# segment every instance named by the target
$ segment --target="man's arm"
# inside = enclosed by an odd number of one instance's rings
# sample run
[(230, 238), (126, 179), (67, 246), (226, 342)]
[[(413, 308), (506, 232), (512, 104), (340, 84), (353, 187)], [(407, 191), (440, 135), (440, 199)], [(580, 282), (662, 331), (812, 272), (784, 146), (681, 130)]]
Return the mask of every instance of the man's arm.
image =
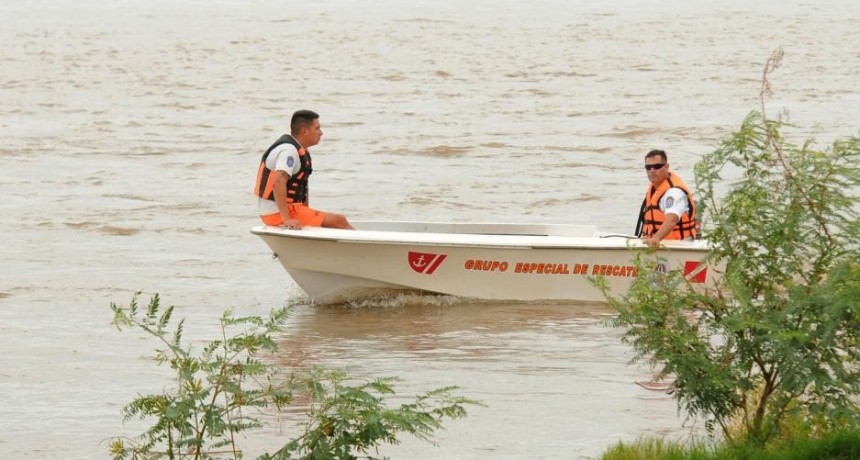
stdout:
[(274, 187), (273, 191), (276, 204), (284, 222), (284, 225), (289, 228), (301, 228), (300, 223), (296, 220), (291, 218), (289, 212), (289, 207), (287, 203), (287, 197), (286, 186), (289, 176), (284, 170), (276, 170), (271, 172), (274, 176)]
[(644, 239), (650, 247), (657, 248), (662, 240), (672, 233), (675, 227), (680, 221), (681, 215), (689, 211), (689, 204), (685, 192), (678, 188), (671, 188), (665, 194), (660, 203), (660, 208), (664, 215), (664, 220), (657, 232), (649, 238)]
[(656, 233), (651, 237), (646, 238), (645, 241), (651, 248), (657, 248), (662, 240), (671, 233), (680, 220), (678, 215), (671, 213), (666, 213), (664, 219), (664, 221)]

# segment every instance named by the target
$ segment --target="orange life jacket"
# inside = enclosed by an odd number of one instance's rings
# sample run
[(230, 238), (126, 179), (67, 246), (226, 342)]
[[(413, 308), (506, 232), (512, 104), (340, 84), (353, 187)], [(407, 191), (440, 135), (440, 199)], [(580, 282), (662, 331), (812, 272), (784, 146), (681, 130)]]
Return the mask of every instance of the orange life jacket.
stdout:
[(297, 149), (300, 161), (300, 169), (296, 174), (290, 175), (286, 185), (287, 199), (287, 203), (298, 203), (307, 204), (309, 195), (308, 190), (308, 177), (312, 172), (312, 164), (310, 152), (303, 148), (298, 143), (292, 136), (285, 134), (278, 139), (273, 145), (268, 148), (262, 157), (258, 170), (255, 188), (255, 194), (264, 199), (274, 201), (274, 178), (271, 171), (266, 165), (266, 160), (270, 153), (277, 147), (284, 144), (291, 144)]
[(646, 191), (646, 195), (641, 207), (639, 219), (635, 232), (637, 236), (642, 237), (651, 236), (657, 233), (665, 219), (665, 214), (659, 209), (659, 201), (670, 188), (679, 188), (686, 194), (689, 205), (689, 211), (681, 215), (678, 223), (664, 239), (679, 240), (690, 238), (696, 239), (698, 235), (698, 223), (696, 217), (696, 206), (691, 191), (681, 178), (671, 171), (669, 177), (658, 186), (649, 185)]

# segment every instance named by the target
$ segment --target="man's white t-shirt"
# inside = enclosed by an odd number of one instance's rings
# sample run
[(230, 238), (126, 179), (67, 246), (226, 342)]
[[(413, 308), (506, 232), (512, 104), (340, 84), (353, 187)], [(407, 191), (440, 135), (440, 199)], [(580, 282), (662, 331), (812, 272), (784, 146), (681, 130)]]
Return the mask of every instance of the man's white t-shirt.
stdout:
[[(266, 159), (266, 167), (273, 171), (284, 171), (291, 177), (299, 171), (301, 166), (298, 151), (292, 144), (284, 143), (272, 150)], [(274, 201), (261, 198), (258, 197), (258, 207), (260, 215), (265, 215), (275, 213), (279, 211), (277, 206)]]
[(671, 188), (664, 193), (659, 202), (659, 209), (665, 214), (675, 214), (680, 218), (683, 214), (689, 212), (689, 204), (686, 193), (681, 188)]

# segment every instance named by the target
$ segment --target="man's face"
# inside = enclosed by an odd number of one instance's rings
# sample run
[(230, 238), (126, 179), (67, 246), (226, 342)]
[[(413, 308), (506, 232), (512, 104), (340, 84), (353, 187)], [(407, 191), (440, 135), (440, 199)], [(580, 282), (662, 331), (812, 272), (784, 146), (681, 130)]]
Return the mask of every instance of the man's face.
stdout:
[(309, 125), (303, 126), (296, 138), (302, 146), (307, 149), (319, 144), (322, 133), (322, 128), (320, 128), (320, 122), (318, 118)]
[(323, 134), (320, 124), (319, 119), (315, 119), (309, 127), (303, 129), (304, 139), (303, 146), (307, 148), (314, 146), (318, 144)]
[(658, 185), (668, 178), (669, 174), (669, 169), (668, 164), (661, 156), (658, 155), (645, 159), (646, 173), (650, 182), (654, 185)]

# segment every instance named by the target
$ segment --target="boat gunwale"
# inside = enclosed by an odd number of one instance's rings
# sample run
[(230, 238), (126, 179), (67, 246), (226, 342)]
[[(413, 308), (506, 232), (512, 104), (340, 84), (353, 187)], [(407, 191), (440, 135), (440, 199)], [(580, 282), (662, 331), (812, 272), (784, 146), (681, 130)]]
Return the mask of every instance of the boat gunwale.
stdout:
[[(492, 249), (543, 249), (623, 250), (643, 250), (647, 248), (642, 241), (631, 236), (596, 232), (595, 236), (576, 236), (524, 234), (474, 233), (453, 234), (449, 233), (388, 230), (349, 230), (322, 228), (288, 229), (283, 227), (258, 226), (251, 228), (251, 233), (260, 236), (264, 235), (294, 239), (325, 241), (339, 243), (429, 246), (468, 247)], [(707, 244), (701, 241), (664, 241), (661, 245), (661, 250), (705, 252), (709, 251)], [(391, 239), (392, 234), (414, 237)], [(451, 239), (452, 234), (468, 241), (456, 241)], [(477, 239), (491, 237), (490, 241)]]

